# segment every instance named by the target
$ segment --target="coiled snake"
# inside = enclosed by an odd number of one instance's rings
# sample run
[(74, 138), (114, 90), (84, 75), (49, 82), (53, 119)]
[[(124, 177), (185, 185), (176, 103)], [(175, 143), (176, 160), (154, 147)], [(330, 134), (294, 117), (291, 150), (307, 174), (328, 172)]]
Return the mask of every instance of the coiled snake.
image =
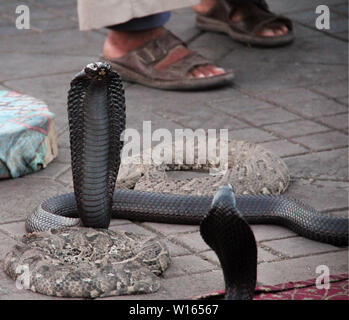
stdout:
[(204, 239), (219, 256), (225, 278), (227, 298), (252, 299), (256, 276), (256, 244), (252, 233), (246, 221), (251, 224), (274, 224), (284, 226), (307, 238), (340, 246), (348, 244), (348, 219), (328, 217), (297, 200), (282, 196), (250, 195), (234, 195), (228, 186), (221, 188), (215, 197), (205, 196), (174, 195), (118, 189), (114, 189), (120, 163), (120, 155), (122, 147), (121, 134), (125, 127), (125, 106), (124, 93), (120, 77), (107, 63), (97, 62), (88, 65), (72, 79), (68, 97), (68, 109), (74, 193), (64, 194), (47, 199), (32, 213), (28, 215), (26, 222), (26, 231), (31, 232), (78, 225), (81, 221), (84, 226), (98, 228), (108, 228), (111, 217), (134, 220), (183, 224), (201, 224), (201, 233)]

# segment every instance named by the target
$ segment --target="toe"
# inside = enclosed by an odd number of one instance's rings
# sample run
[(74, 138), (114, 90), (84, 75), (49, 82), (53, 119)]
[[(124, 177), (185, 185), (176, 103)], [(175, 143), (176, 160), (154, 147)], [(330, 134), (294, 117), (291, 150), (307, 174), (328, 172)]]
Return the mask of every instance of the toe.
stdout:
[(274, 31), (273, 30), (268, 28), (266, 28), (262, 29), (259, 33), (259, 35), (267, 37), (271, 37), (275, 35)]
[(211, 73), (212, 71), (213, 75), (218, 75), (226, 73), (224, 72), (226, 71), (222, 68), (215, 66), (210, 66), (211, 70)]
[(194, 78), (203, 78), (205, 77), (204, 74), (201, 73), (198, 69), (199, 68), (196, 68), (191, 71), (190, 72), (190, 76)]
[(281, 29), (275, 29), (274, 32), (275, 36), (279, 36), (283, 35), (283, 33)]
[(259, 33), (258, 31), (258, 35), (266, 37), (280, 36), (284, 35), (288, 33), (288, 29), (284, 24), (283, 26), (271, 28), (263, 28)]
[(205, 76), (203, 77), (208, 77), (213, 76), (213, 72), (212, 74), (208, 67), (206, 66), (200, 66), (199, 68), (198, 66), (198, 70)]
[(282, 34), (287, 34), (288, 33), (288, 29), (284, 24), (281, 28)]
[(223, 68), (215, 66), (216, 65), (206, 65), (204, 66), (198, 66), (193, 69), (189, 72), (189, 77), (192, 78), (206, 78), (215, 76), (223, 74), (226, 72)]

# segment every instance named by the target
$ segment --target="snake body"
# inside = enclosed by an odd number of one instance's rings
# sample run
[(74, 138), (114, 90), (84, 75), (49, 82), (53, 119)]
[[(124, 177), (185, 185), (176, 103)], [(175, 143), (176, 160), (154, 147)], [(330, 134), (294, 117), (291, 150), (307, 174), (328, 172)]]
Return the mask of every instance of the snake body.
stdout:
[[(316, 210), (296, 199), (284, 196), (248, 195), (236, 195), (236, 206), (249, 224), (270, 224), (283, 226), (306, 238), (339, 246), (348, 245), (348, 219), (330, 217), (320, 213)], [(113, 195), (112, 208), (111, 212), (112, 218), (127, 219), (135, 221), (142, 221), (179, 224), (187, 224), (198, 225), (210, 210), (213, 196), (200, 196), (165, 194), (122, 189), (116, 189)], [(76, 203), (74, 193), (68, 193), (61, 195), (55, 196), (44, 201), (27, 217), (26, 226), (28, 232), (43, 231), (53, 228), (59, 228), (65, 226), (75, 226), (81, 224)]]
[[(283, 196), (249, 195), (235, 195), (234, 206), (224, 205), (231, 202), (226, 192), (221, 191), (219, 197), (165, 194), (131, 190), (114, 189), (119, 166), (122, 144), (120, 136), (125, 127), (125, 102), (121, 79), (106, 63), (97, 62), (89, 65), (73, 78), (68, 96), (68, 108), (74, 192), (56, 196), (43, 201), (35, 211), (28, 215), (26, 222), (26, 231), (31, 232), (79, 225), (81, 221), (84, 226), (99, 228), (108, 228), (111, 217), (133, 220), (181, 224), (202, 224), (201, 233), (204, 239), (215, 251), (220, 259), (225, 277), (228, 297), (251, 298), (251, 292), (244, 287), (244, 283), (253, 288), (255, 281), (255, 271), (249, 270), (246, 275), (238, 273), (244, 268), (234, 268), (234, 260), (244, 259), (244, 251), (251, 256), (251, 260), (242, 260), (253, 267), (257, 263), (254, 251), (255, 242), (247, 223), (252, 224), (274, 224), (286, 227), (307, 238), (340, 246), (348, 244), (348, 219), (329, 217), (304, 204), (297, 200)], [(230, 232), (240, 236), (235, 238)], [(235, 275), (232, 280), (229, 274)], [(244, 293), (236, 295), (236, 291)], [(237, 259), (230, 256), (237, 255)]]
[(120, 155), (122, 147), (121, 134), (125, 127), (125, 103), (121, 80), (118, 74), (110, 70), (110, 65), (99, 63), (91, 63), (84, 70), (75, 76), (71, 83), (71, 87), (68, 94), (68, 113), (70, 132), (71, 153), (74, 189), (77, 208), (84, 226), (93, 227), (108, 228), (111, 216), (112, 197), (120, 163)]

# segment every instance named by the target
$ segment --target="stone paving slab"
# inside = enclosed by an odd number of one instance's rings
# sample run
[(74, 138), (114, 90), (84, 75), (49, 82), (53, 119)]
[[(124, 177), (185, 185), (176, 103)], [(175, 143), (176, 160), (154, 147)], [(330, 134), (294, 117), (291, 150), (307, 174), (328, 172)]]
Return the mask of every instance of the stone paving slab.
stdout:
[[(176, 244), (172, 241), (168, 240), (170, 239), (164, 238), (166, 239), (162, 239), (162, 240), (166, 245), (172, 257), (180, 256), (185, 255), (191, 254), (191, 252), (185, 248), (180, 245)], [(177, 268), (179, 266), (174, 266), (174, 268)], [(166, 276), (165, 274), (164, 276)]]
[[(258, 245), (257, 252), (257, 262), (260, 263), (273, 261), (278, 260), (280, 259), (278, 255), (274, 254)], [(213, 263), (219, 267), (220, 265), (219, 260), (217, 256), (212, 250), (208, 250), (208, 251), (200, 253), (200, 256), (206, 259), (212, 263)]]
[[(343, 67), (336, 65), (318, 64), (315, 70), (311, 64), (303, 64), (295, 62), (285, 63), (278, 63), (278, 68), (275, 68), (270, 62), (262, 62), (256, 67), (254, 72), (244, 72), (244, 70), (248, 70), (250, 66), (254, 64), (252, 62), (238, 62), (246, 55), (241, 55), (240, 58), (227, 56), (221, 64), (224, 67), (232, 66), (238, 76), (236, 76), (236, 82), (239, 82), (240, 87), (251, 93), (259, 94), (276, 88), (279, 89), (284, 89), (301, 85), (305, 86), (310, 85), (314, 85), (319, 82), (323, 81), (323, 76), (326, 75), (328, 79), (335, 82), (341, 80), (346, 77)], [(266, 74), (273, 74), (273, 77), (264, 78)]]
[(172, 261), (174, 265), (178, 265), (180, 269), (184, 271), (184, 273), (188, 273), (190, 274), (208, 271), (212, 271), (213, 267), (212, 263), (204, 261), (200, 258), (193, 255), (188, 255), (186, 256), (174, 257)]
[(322, 179), (344, 180), (348, 180), (348, 149), (342, 149), (320, 152), (308, 154), (300, 156), (292, 157), (284, 160), (290, 169), (293, 177), (303, 178)]
[[(204, 56), (209, 59), (213, 61), (218, 61), (230, 52), (236, 50), (234, 49), (239, 48), (239, 44), (231, 41), (226, 41), (229, 39), (227, 35), (222, 34), (218, 34), (211, 32), (200, 33), (191, 43), (189, 47), (193, 50), (198, 51)], [(213, 51), (211, 47), (207, 46), (208, 42), (209, 43), (213, 43), (216, 45)]]
[(343, 148), (348, 146), (348, 142), (347, 135), (334, 131), (330, 131), (332, 132), (318, 133), (307, 136), (294, 138), (294, 140), (308, 147), (314, 151), (319, 151), (326, 150), (334, 148)]
[(78, 25), (76, 21), (74, 21), (61, 17), (53, 17), (55, 18), (37, 20), (32, 22), (32, 26), (41, 31), (48, 31), (55, 30), (53, 31), (64, 30), (69, 30), (73, 28), (78, 28)]
[(347, 133), (348, 129), (348, 113), (341, 113), (343, 114), (339, 114), (331, 116), (322, 117), (318, 118), (319, 121), (327, 124), (337, 129), (343, 130), (347, 131), (344, 133)]
[[(70, 165), (66, 170), (62, 172), (57, 176), (56, 180), (65, 186), (73, 188), (72, 172), (71, 167)], [(65, 148), (61, 148), (59, 149), (63, 149)], [(69, 162), (70, 164), (70, 159)], [(70, 155), (69, 156), (70, 158)]]
[(282, 158), (293, 156), (303, 154), (307, 152), (306, 148), (296, 143), (290, 143), (289, 141), (285, 140), (278, 140), (276, 141), (275, 141), (260, 143), (260, 145)]
[(233, 114), (239, 114), (240, 111), (249, 110), (253, 112), (257, 110), (266, 109), (273, 107), (270, 103), (257, 99), (250, 95), (248, 95), (243, 92), (238, 89), (240, 88), (234, 88), (235, 90), (220, 91), (219, 94), (220, 98), (213, 99), (207, 102), (207, 105), (210, 107), (232, 115)]
[(12, 52), (17, 51), (25, 53), (48, 54), (51, 59), (55, 58), (50, 55), (65, 55), (69, 57), (79, 57), (83, 56), (92, 57), (89, 59), (97, 59), (101, 53), (100, 49), (104, 40), (104, 36), (96, 32), (87, 31), (81, 32), (75, 29), (70, 29), (68, 30), (61, 30), (46, 32), (32, 34), (29, 39), (28, 35), (21, 33), (14, 39), (13, 37), (4, 37), (0, 39), (0, 52)]
[[(61, 73), (73, 70), (81, 70), (81, 64), (86, 64), (95, 58), (89, 57), (84, 58), (60, 55), (51, 56), (42, 54), (38, 54), (6, 53), (2, 53), (2, 58), (9, 62), (5, 69), (3, 65), (0, 70), (0, 81), (4, 81), (6, 84), (6, 80), (25, 78), (29, 78), (51, 74), (60, 72)], [(51, 63), (54, 58), (55, 63)], [(19, 68), (16, 66), (22, 66)], [(16, 72), (12, 71), (16, 69)]]
[(35, 178), (52, 179), (52, 178), (55, 179), (59, 177), (62, 174), (69, 170), (71, 170), (71, 168), (70, 164), (56, 163), (55, 161), (55, 163), (51, 165), (49, 164), (45, 169), (40, 171), (35, 174)]
[(18, 239), (22, 237), (26, 232), (25, 231), (25, 223), (23, 220), (22, 222), (18, 222), (8, 223), (1, 225), (0, 226), (0, 230), (4, 233), (11, 237), (13, 239)]
[[(345, 85), (346, 81), (342, 81), (343, 84), (339, 83), (328, 84), (328, 83), (312, 87), (311, 87), (310, 91), (308, 88), (298, 87), (288, 88), (280, 90), (273, 90), (261, 93), (257, 96), (259, 96), (279, 105), (295, 105), (306, 102), (322, 98), (321, 92), (317, 92), (313, 90), (319, 87), (334, 88), (335, 86), (337, 91), (339, 86), (341, 88)], [(331, 91), (332, 95), (335, 92)]]
[(140, 225), (133, 223), (129, 223), (131, 224), (124, 224), (120, 226), (119, 225), (115, 226), (110, 226), (110, 228), (108, 229), (112, 230), (117, 231), (115, 230), (121, 229), (127, 232), (129, 232), (143, 235), (148, 236), (153, 238), (157, 237), (155, 236), (157, 235), (148, 230), (144, 228), (143, 229)]
[[(0, 261), (2, 261), (5, 255), (11, 247), (15, 245), (16, 241), (10, 237), (6, 234), (2, 232), (0, 232)], [(0, 293), (1, 295), (1, 291)]]
[(330, 129), (320, 124), (307, 120), (297, 120), (295, 121), (291, 121), (287, 123), (275, 124), (269, 125), (265, 125), (264, 128), (272, 131), (279, 135), (289, 138), (315, 133), (327, 131)]
[(333, 11), (342, 15), (343, 16), (348, 17), (348, 3), (343, 3), (345, 4), (334, 5), (331, 7), (332, 11)]
[(187, 275), (169, 279), (164, 279), (163, 284), (167, 290), (168, 294), (167, 298), (173, 299), (177, 299), (180, 297), (188, 298), (206, 293), (217, 291), (224, 287), (222, 272), (218, 270), (217, 270), (196, 274)]
[(231, 130), (242, 129), (248, 127), (248, 125), (238, 120), (231, 116), (229, 117), (220, 117), (216, 120), (215, 117), (216, 111), (202, 105), (197, 107), (194, 106), (190, 109), (198, 116), (194, 117), (188, 113), (188, 109), (179, 107), (175, 109), (162, 107), (159, 111), (155, 113), (179, 124), (185, 128), (190, 128), (194, 129), (201, 128), (206, 130), (210, 129), (221, 128), (225, 128)]
[(295, 238), (282, 239), (278, 240), (274, 240), (262, 243), (273, 250), (279, 252), (285, 256), (289, 257), (306, 256), (310, 254), (323, 253), (331, 252), (336, 251), (341, 249), (334, 246), (327, 244), (317, 242), (306, 239), (299, 237), (293, 237)]
[(296, 236), (296, 234), (292, 231), (283, 227), (279, 226), (271, 225), (252, 225), (251, 227), (257, 242), (261, 242), (276, 239), (290, 238), (291, 237)]
[(276, 262), (270, 262), (259, 264), (257, 269), (258, 281), (263, 284), (272, 285), (293, 281), (299, 281), (306, 280), (317, 277), (316, 268), (320, 265), (325, 265), (329, 267), (330, 274), (339, 274), (346, 270), (347, 270), (348, 260), (348, 251), (339, 251), (330, 253), (315, 255), (293, 259), (284, 260)]
[(187, 233), (190, 232), (198, 231), (199, 227), (198, 226), (186, 225), (178, 225), (174, 224), (158, 223), (145, 222), (141, 224), (149, 229), (166, 236), (173, 234)]
[(335, 33), (335, 35), (337, 38), (347, 42), (349, 39), (348, 32), (338, 32), (340, 33)]
[[(16, 221), (20, 219), (25, 219), (28, 213), (39, 205), (41, 201), (59, 193), (66, 193), (68, 190), (61, 184), (56, 182), (51, 179), (46, 179), (36, 178), (35, 175), (29, 175), (24, 177), (4, 182), (1, 182), (1, 190), (0, 213), (3, 209), (5, 213), (1, 215), (1, 222)], [(4, 185), (6, 182), (6, 188)]]
[(181, 234), (175, 236), (171, 236), (170, 240), (171, 239), (175, 238), (176, 242), (189, 249), (193, 251), (199, 253), (197, 252), (206, 251), (210, 249), (210, 248), (203, 240), (200, 234), (200, 232), (195, 232), (191, 233)]
[[(315, 24), (316, 18), (320, 15), (318, 14), (317, 14), (313, 8), (309, 10), (303, 10), (302, 12), (292, 13), (288, 14), (288, 17), (292, 18), (295, 21), (300, 22), (304, 24), (311, 25), (315, 28), (316, 28)], [(346, 31), (347, 29), (343, 23), (342, 25), (342, 19), (344, 22), (345, 18), (342, 14), (338, 13), (336, 9), (331, 9), (331, 4), (330, 7), (329, 5), (331, 17), (330, 22), (330, 31), (331, 33), (341, 31)], [(337, 8), (339, 7), (334, 7)]]
[(289, 1), (286, 3), (284, 3), (278, 0), (269, 0), (268, 3), (271, 9), (274, 10), (279, 13), (286, 13), (295, 12), (299, 13), (305, 10), (311, 10), (315, 11), (315, 8), (319, 5), (328, 5), (333, 6), (340, 5), (344, 3), (344, 1), (340, 0), (324, 0), (326, 1), (318, 0), (294, 1)]
[(278, 138), (273, 134), (266, 131), (255, 128), (246, 128), (248, 129), (231, 130), (229, 134), (229, 138), (239, 140), (243, 140), (258, 143), (273, 141), (278, 140)]
[[(333, 11), (331, 13), (330, 28), (329, 30), (325, 30), (323, 31), (337, 38), (342, 38), (347, 39), (348, 32), (347, 27), (347, 17), (344, 16)], [(319, 15), (316, 15), (314, 11), (309, 11), (309, 13), (303, 12), (303, 15), (301, 16), (297, 12), (295, 19), (298, 19), (294, 21), (298, 21), (303, 24), (305, 23), (309, 25), (311, 25), (315, 28), (316, 28), (315, 23), (316, 17)], [(293, 18), (294, 14), (290, 14), (290, 17)], [(343, 33), (347, 36), (341, 36), (341, 33)]]
[[(1, 7), (1, 14), (5, 16), (9, 19), (13, 19), (16, 17), (15, 12), (17, 5), (29, 4), (22, 1), (15, 0), (7, 1), (5, 0), (0, 3)], [(48, 19), (53, 18), (56, 16), (54, 14), (40, 8), (41, 7), (34, 6), (30, 6), (30, 17), (32, 21), (34, 21), (38, 19)]]
[[(228, 128), (230, 138), (258, 143), (283, 157), (291, 172), (292, 181), (287, 194), (297, 198), (331, 216), (348, 216), (348, 61), (347, 2), (340, 0), (326, 0), (288, 1), (266, 0), (274, 11), (293, 17), (296, 39), (292, 45), (273, 49), (253, 48), (231, 41), (228, 36), (201, 31), (195, 27), (195, 16), (189, 7), (175, 11), (167, 26), (192, 48), (226, 68), (232, 68), (235, 73), (235, 83), (222, 89), (194, 92), (174, 92), (151, 89), (139, 85), (125, 83), (127, 107), (127, 127), (142, 130), (143, 121), (151, 120), (152, 130), (166, 128), (173, 132), (180, 128)], [(19, 236), (23, 235), (25, 216), (45, 199), (54, 195), (72, 191), (68, 127), (66, 108), (67, 91), (71, 78), (87, 63), (99, 58), (106, 30), (80, 32), (77, 28), (75, 0), (61, 0), (57, 2), (49, 0), (0, 1), (0, 52), (3, 62), (0, 66), (0, 89), (11, 89), (44, 100), (55, 114), (59, 137), (59, 155), (43, 172), (14, 180), (0, 181), (0, 262)], [(111, 229), (131, 231), (158, 238), (168, 246), (174, 261), (162, 278), (162, 286), (158, 293), (147, 295), (111, 297), (105, 299), (177, 299), (190, 297), (222, 289), (224, 285), (218, 259), (200, 237), (198, 226), (132, 222), (128, 220), (112, 220)], [(258, 283), (267, 285), (315, 278), (317, 265), (328, 265), (331, 274), (348, 273), (348, 250), (308, 240), (281, 226), (265, 225), (253, 225), (252, 229), (258, 244)], [(0, 299), (56, 299), (16, 288), (15, 283), (0, 271)], [(14, 26), (14, 8), (20, 4), (28, 4), (31, 10), (32, 30), (17, 30)], [(332, 30), (322, 31), (314, 29), (315, 7), (321, 4), (330, 5)]]
[(259, 110), (256, 110), (251, 114), (250, 110), (245, 110), (245, 112), (241, 112), (237, 113), (237, 116), (241, 117), (247, 121), (252, 122), (256, 126), (263, 126), (272, 124), (279, 123), (287, 122), (300, 119), (298, 116), (294, 114), (279, 108), (271, 108)]
[(308, 204), (318, 210), (323, 211), (332, 211), (339, 208), (343, 209), (348, 208), (348, 183), (340, 181), (314, 180), (296, 179), (298, 180), (293, 181), (288, 190), (287, 194), (296, 198)]
[(184, 41), (187, 42), (196, 37), (202, 32), (195, 27), (195, 21), (193, 17), (192, 11), (188, 8), (183, 8), (175, 11), (172, 15), (170, 20), (167, 24), (167, 26), (173, 33)]
[(338, 98), (340, 99), (336, 100), (344, 105), (348, 106), (348, 101), (349, 103), (348, 97), (344, 97), (342, 98)]
[[(291, 47), (283, 47), (278, 49), (278, 55), (274, 54), (272, 49), (268, 49), (260, 50), (259, 56), (260, 62), (272, 63), (279, 63), (286, 67), (293, 65), (297, 66), (302, 65), (315, 64), (313, 63), (337, 65), (341, 64), (344, 66), (346, 63), (346, 58), (348, 50), (346, 43), (330, 37), (320, 38), (317, 37), (318, 33), (314, 30), (314, 36), (310, 37), (295, 39), (295, 40)], [(232, 52), (223, 60), (232, 63), (236, 62), (251, 63), (252, 56), (246, 54), (253, 49), (248, 47), (240, 47), (239, 49)], [(329, 47), (335, 48), (335, 50), (328, 50)], [(307, 54), (312, 49), (312, 55)], [(246, 56), (244, 60), (241, 59), (242, 56)], [(342, 72), (345, 74), (345, 68)], [(320, 41), (322, 45), (318, 45)]]
[(346, 85), (346, 81), (339, 81), (341, 82), (333, 83), (329, 83), (315, 86), (310, 88), (312, 90), (319, 93), (329, 97), (335, 98), (340, 97), (347, 97), (348, 95), (348, 86)]
[(303, 104), (283, 104), (287, 109), (303, 116), (311, 118), (315, 118), (320, 116), (331, 115), (342, 113), (347, 111), (347, 107), (337, 103), (335, 101), (323, 98), (325, 99), (319, 99), (313, 100), (306, 102), (301, 103)]
[(21, 36), (27, 36), (35, 34), (35, 31), (31, 30), (25, 30), (22, 32), (15, 28), (13, 28), (13, 23), (11, 20), (7, 20), (7, 19), (0, 15), (0, 17), (2, 20), (0, 22), (0, 30), (1, 34), (6, 34), (8, 37), (20, 35)]
[(55, 159), (56, 162), (59, 163), (63, 163), (70, 164), (71, 162), (71, 158), (70, 149), (68, 148), (60, 148), (57, 157)]

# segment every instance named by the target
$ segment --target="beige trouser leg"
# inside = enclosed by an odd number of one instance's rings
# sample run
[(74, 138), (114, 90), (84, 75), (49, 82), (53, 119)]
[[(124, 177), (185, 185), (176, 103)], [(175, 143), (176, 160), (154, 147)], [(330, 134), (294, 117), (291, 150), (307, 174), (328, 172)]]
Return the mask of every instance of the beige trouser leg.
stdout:
[(125, 22), (133, 18), (146, 16), (157, 13), (176, 9), (184, 7), (189, 7), (193, 5), (198, 4), (201, 0), (78, 0), (78, 8), (79, 24), (80, 30), (86, 30), (102, 28), (107, 26)]

